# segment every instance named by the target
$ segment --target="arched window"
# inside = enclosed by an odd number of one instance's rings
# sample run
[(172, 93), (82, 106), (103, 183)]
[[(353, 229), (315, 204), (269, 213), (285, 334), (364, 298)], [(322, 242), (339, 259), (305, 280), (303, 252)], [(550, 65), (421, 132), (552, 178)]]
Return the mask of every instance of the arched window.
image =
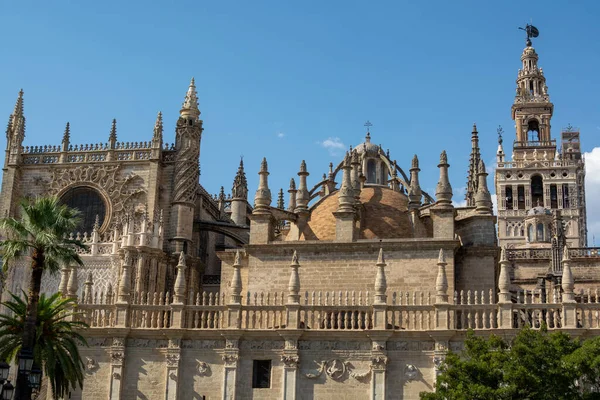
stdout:
[(69, 188), (61, 197), (61, 203), (78, 210), (81, 212), (80, 219), (80, 224), (75, 230), (82, 233), (86, 232), (91, 234), (95, 221), (97, 215), (101, 227), (106, 216), (106, 205), (102, 197), (95, 189), (85, 186)]
[(532, 224), (529, 224), (528, 227), (527, 241), (530, 242), (534, 241), (534, 228)]
[(529, 141), (540, 141), (539, 127), (539, 123), (536, 119), (532, 119), (528, 121), (528, 132), (527, 136)]
[(531, 188), (532, 204), (534, 207), (539, 206), (544, 206), (544, 196), (543, 180), (541, 176), (537, 175), (531, 178)]
[(551, 184), (550, 187), (550, 205), (552, 209), (554, 209), (558, 208), (558, 203), (557, 188), (556, 184)]
[(386, 168), (385, 164), (381, 163), (381, 176), (379, 184), (386, 185), (388, 181), (387, 166)]
[(373, 159), (369, 159), (367, 162), (367, 183), (371, 183), (376, 184), (377, 182), (377, 174), (376, 161)]
[(524, 210), (525, 208), (525, 193), (524, 186), (522, 185), (517, 186), (518, 208), (520, 210)]
[(512, 226), (507, 226), (506, 231), (506, 236), (508, 237), (512, 236)]
[(513, 208), (513, 198), (512, 187), (507, 186), (505, 190), (506, 198), (506, 209), (508, 210), (512, 210)]
[(538, 223), (537, 226), (537, 241), (544, 241), (544, 226), (542, 223)]

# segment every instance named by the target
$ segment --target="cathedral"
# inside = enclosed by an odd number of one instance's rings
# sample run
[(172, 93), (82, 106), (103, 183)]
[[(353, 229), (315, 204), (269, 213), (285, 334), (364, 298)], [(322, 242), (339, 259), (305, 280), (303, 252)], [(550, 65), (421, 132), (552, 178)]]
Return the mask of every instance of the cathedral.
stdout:
[[(454, 154), (440, 153), (435, 194), (421, 189), (419, 158), (398, 161), (371, 140), (370, 132), (321, 178), (310, 179), (310, 167), (303, 161), (289, 185), (287, 207), (283, 190), (273, 196), (269, 183), (268, 153), (260, 165), (239, 165), (230, 194), (210, 195), (199, 182), (200, 145), (204, 128), (193, 78), (189, 86), (175, 128), (174, 143), (165, 142), (162, 116), (159, 112), (150, 141), (119, 142), (114, 119), (107, 143), (71, 144), (69, 123), (59, 145), (32, 145), (25, 142), (24, 94), (21, 90), (9, 120), (0, 201), (0, 215), (18, 217), (20, 200), (50, 194), (83, 212), (79, 230), (72, 235), (89, 246), (80, 252), (85, 266), (63, 265), (60, 274), (44, 276), (42, 290), (76, 298), (81, 318), (91, 326), (84, 333), (90, 346), (81, 348), (86, 374), (83, 388), (72, 392), (69, 399), (101, 400), (252, 399), (418, 399), (421, 391), (433, 391), (439, 367), (448, 350), (460, 351), (469, 328), (484, 336), (494, 332), (510, 338), (522, 327), (564, 329), (583, 337), (597, 334), (600, 324), (600, 253), (587, 245), (584, 161), (578, 129), (568, 126), (556, 140), (550, 131), (553, 107), (538, 56), (529, 39), (522, 55), (511, 113), (516, 126), (512, 148), (505, 147), (500, 129), (494, 177), (498, 203), (497, 217), (494, 213), (486, 168), (481, 156), (477, 126), (472, 126), (465, 206), (457, 206), (448, 172)], [(28, 284), (28, 259), (22, 258), (8, 272), (5, 289), (15, 293)], [(259, 174), (259, 185), (250, 200), (245, 171)]]

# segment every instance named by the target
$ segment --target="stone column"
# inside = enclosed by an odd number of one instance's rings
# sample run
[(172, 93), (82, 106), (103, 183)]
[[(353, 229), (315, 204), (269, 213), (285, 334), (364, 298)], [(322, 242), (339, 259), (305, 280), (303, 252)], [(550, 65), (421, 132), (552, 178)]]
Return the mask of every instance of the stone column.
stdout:
[(76, 263), (71, 266), (67, 288), (68, 297), (72, 298), (77, 299), (78, 283), (77, 274), (77, 270), (78, 266)]
[(234, 270), (231, 282), (231, 293), (230, 300), (228, 305), (226, 322), (229, 329), (241, 329), (241, 302), (242, 298), (241, 293), (242, 289), (241, 268), (240, 250), (236, 250), (234, 261), (232, 266)]
[(432, 360), (434, 367), (434, 374), (433, 379), (434, 385), (440, 372), (439, 368), (444, 360), (448, 351), (449, 345), (449, 339), (454, 335), (454, 331), (439, 331), (429, 335), (435, 340), (434, 355)]
[(130, 298), (130, 288), (131, 284), (130, 280), (131, 256), (130, 252), (126, 249), (122, 263), (122, 273), (119, 284), (118, 291), (118, 296), (116, 304), (116, 325), (119, 327), (124, 327), (129, 323), (128, 319)]
[(392, 332), (381, 332), (381, 331), (368, 334), (372, 341), (371, 360), (371, 371), (372, 377), (371, 381), (370, 394), (369, 398), (372, 400), (386, 400), (386, 377), (388, 360), (386, 347), (387, 339), (391, 336)]
[(281, 359), (283, 364), (282, 395), (282, 400), (295, 400), (297, 397), (297, 384), (299, 364), (300, 359), (298, 352), (298, 340), (302, 332), (293, 333), (295, 332), (286, 332), (281, 334), (285, 341), (285, 345)]
[(178, 400), (178, 374), (181, 355), (180, 342), (180, 338), (173, 338), (169, 340), (168, 347), (165, 354), (166, 360), (166, 373), (165, 396), (165, 400)]
[(70, 271), (67, 264), (63, 264), (63, 266), (61, 270), (61, 279), (59, 285), (59, 290), (64, 298), (68, 295), (68, 291), (67, 286), (68, 288), (69, 275)]
[(291, 270), (288, 288), (288, 298), (286, 306), (286, 329), (298, 329), (300, 321), (300, 297), (299, 293), (300, 289), (300, 280), (298, 270), (300, 266), (296, 251), (294, 251), (291, 264), (290, 265)]
[(233, 334), (229, 333), (224, 333), (226, 341), (225, 349), (222, 358), (224, 365), (223, 381), (222, 400), (230, 400), (236, 398), (237, 380), (237, 372), (239, 361), (239, 341), (240, 335), (236, 333)]
[(450, 328), (449, 323), (448, 292), (448, 282), (445, 268), (447, 264), (444, 251), (440, 249), (438, 261), (438, 273), (436, 279), (436, 297), (435, 308), (436, 314), (435, 329), (445, 330)]
[(336, 241), (340, 241), (349, 242), (354, 241), (355, 237), (355, 225), (354, 227), (355, 215), (354, 202), (355, 202), (351, 180), (351, 171), (350, 156), (347, 154), (344, 161), (343, 167), (343, 179), (341, 187), (339, 191), (338, 200), (338, 209), (333, 213), (336, 219)]
[(109, 390), (109, 400), (121, 400), (122, 394), (124, 375), (125, 351), (125, 338), (119, 337), (115, 337), (110, 350), (111, 356)]

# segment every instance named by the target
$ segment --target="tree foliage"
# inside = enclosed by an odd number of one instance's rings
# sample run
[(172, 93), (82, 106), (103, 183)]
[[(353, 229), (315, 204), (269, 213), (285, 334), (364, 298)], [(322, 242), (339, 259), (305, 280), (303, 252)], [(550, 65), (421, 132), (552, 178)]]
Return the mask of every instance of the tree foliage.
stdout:
[[(84, 375), (84, 366), (78, 350), (78, 345), (88, 346), (85, 339), (76, 329), (88, 328), (84, 322), (74, 320), (75, 315), (73, 309), (76, 303), (75, 299), (61, 297), (60, 292), (48, 297), (43, 294), (39, 298), (35, 337), (34, 359), (37, 364), (42, 366), (45, 375), (51, 384), (54, 398), (62, 398), (68, 394), (69, 390), (77, 385), (82, 386)], [(2, 303), (13, 315), (0, 314), (0, 359), (10, 361), (14, 360), (21, 348), (26, 316), (28, 298), (24, 292), (22, 298), (10, 293), (11, 300)]]
[(464, 351), (460, 354), (449, 352), (441, 368), (434, 393), (421, 393), (419, 397), (423, 400), (555, 400), (600, 399), (600, 393), (596, 392), (600, 385), (600, 337), (584, 340), (572, 339), (569, 335), (561, 332), (548, 333), (546, 329), (536, 330), (525, 328), (511, 342), (491, 334), (489, 338), (478, 337), (472, 331), (467, 334)]

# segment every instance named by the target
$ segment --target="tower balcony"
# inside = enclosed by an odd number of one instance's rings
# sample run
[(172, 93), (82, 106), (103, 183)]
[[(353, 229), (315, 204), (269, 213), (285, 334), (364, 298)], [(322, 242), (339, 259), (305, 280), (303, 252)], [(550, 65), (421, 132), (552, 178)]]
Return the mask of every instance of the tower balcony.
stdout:
[(545, 148), (556, 148), (556, 139), (552, 139), (548, 141), (519, 141), (515, 140), (513, 143), (513, 149), (521, 149), (525, 150), (530, 148), (534, 149)]

